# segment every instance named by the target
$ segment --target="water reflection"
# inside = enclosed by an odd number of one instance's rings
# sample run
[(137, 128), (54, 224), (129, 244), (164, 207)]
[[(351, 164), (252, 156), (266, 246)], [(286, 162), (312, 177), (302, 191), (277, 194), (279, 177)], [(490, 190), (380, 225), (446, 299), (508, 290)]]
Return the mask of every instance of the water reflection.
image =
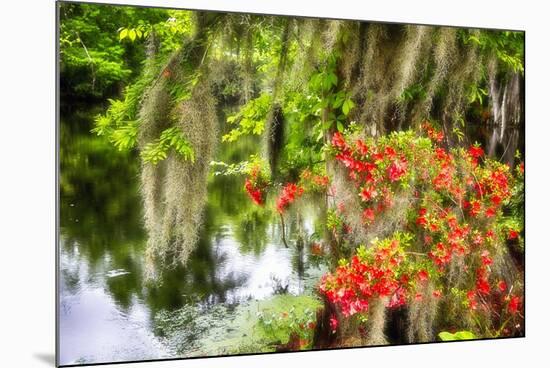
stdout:
[[(210, 181), (205, 220), (197, 247), (186, 265), (163, 270), (153, 283), (144, 279), (146, 235), (143, 230), (141, 201), (138, 191), (138, 157), (116, 151), (111, 144), (89, 134), (95, 110), (63, 109), (61, 123), (61, 148), (60, 213), (61, 217), (60, 268), (60, 343), (62, 364), (147, 359), (193, 354), (192, 347), (201, 345), (197, 339), (208, 339), (208, 322), (200, 325), (203, 330), (182, 336), (176, 346), (159, 335), (155, 316), (200, 306), (202, 316), (206, 315), (218, 325), (223, 325), (231, 309), (219, 309), (219, 305), (231, 306), (253, 299), (263, 299), (278, 292), (303, 293), (306, 282), (315, 283), (321, 270), (310, 265), (307, 247), (296, 247), (296, 239), (290, 239), (293, 246), (285, 249), (280, 237), (281, 231), (278, 218), (268, 209), (254, 206), (241, 189), (242, 180), (234, 177), (216, 176)], [(257, 145), (244, 141), (224, 148), (217, 159), (232, 162), (244, 160), (257, 149)], [(296, 216), (290, 216), (288, 223), (290, 232), (299, 227), (309, 237), (316, 212), (310, 208), (299, 222)], [(216, 340), (224, 340), (229, 336), (220, 335)]]
[(504, 129), (500, 126), (496, 125), (485, 125), (471, 124), (467, 130), (468, 134), (472, 142), (479, 142), (488, 156), (507, 164), (513, 166), (519, 162), (516, 156), (516, 151), (525, 152), (524, 130), (516, 126), (511, 126)]

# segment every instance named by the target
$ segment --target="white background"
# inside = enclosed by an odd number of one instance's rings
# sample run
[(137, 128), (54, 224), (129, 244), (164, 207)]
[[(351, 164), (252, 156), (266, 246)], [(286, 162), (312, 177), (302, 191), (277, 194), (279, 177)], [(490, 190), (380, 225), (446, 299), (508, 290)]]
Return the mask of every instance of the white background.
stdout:
[[(526, 91), (527, 261), (527, 300), (526, 339), (521, 339), (334, 351), (132, 364), (126, 367), (288, 367), (296, 365), (309, 365), (313, 367), (351, 366), (462, 367), (490, 367), (548, 366), (548, 335), (550, 247), (548, 237), (550, 226), (548, 211), (549, 166), (548, 162), (550, 86), (549, 79), (549, 11), (544, 8), (545, 1), (470, 0), (442, 1), (339, 0), (335, 1), (277, 0), (175, 0), (169, 1), (138, 0), (125, 3), (181, 7), (246, 11), (390, 21), (526, 29)], [(54, 155), (55, 151), (54, 118), (55, 3), (51, 0), (13, 0), (2, 2), (0, 12), (0, 284), (0, 367), (53, 367), (55, 339), (54, 316), (54, 241), (55, 215)]]

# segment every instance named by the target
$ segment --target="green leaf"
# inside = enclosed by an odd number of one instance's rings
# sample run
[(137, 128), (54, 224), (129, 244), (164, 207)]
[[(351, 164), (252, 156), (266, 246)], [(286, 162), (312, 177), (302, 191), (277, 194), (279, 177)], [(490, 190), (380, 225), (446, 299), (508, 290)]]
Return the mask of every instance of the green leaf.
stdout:
[(193, 147), (190, 144), (182, 134), (180, 130), (176, 127), (171, 127), (163, 131), (158, 139), (147, 144), (141, 153), (141, 156), (144, 161), (155, 165), (166, 158), (169, 150), (171, 148), (185, 160), (194, 162), (195, 158)]
[(124, 28), (120, 31), (119, 35), (119, 39), (122, 40), (128, 36), (128, 29)]
[(478, 37), (471, 35), (468, 40), (473, 42), (479, 45), (481, 45), (481, 42)]
[(336, 96), (332, 104), (332, 107), (335, 109), (341, 107), (344, 102), (344, 98), (342, 97), (340, 97)]
[(338, 78), (335, 73), (331, 73), (328, 75), (328, 79), (332, 85), (336, 86), (338, 82)]
[(344, 126), (341, 121), (337, 121), (337, 128), (340, 133), (343, 133), (344, 131)]
[(476, 337), (472, 332), (468, 331), (460, 331), (454, 334), (456, 336), (458, 340), (466, 340), (475, 339)]
[(223, 142), (231, 142), (236, 140), (241, 136), (250, 134), (261, 135), (265, 129), (265, 121), (271, 108), (272, 100), (271, 95), (264, 93), (257, 98), (249, 101), (246, 105), (242, 106), (239, 112), (228, 117), (226, 120), (228, 124), (239, 125), (221, 138)]
[(445, 331), (438, 333), (438, 337), (443, 341), (450, 341), (469, 340), (474, 339), (477, 337), (472, 332), (468, 331), (459, 331), (455, 333), (452, 333)]
[(133, 29), (131, 29), (130, 31), (129, 29), (128, 36), (132, 42), (135, 40), (136, 36), (136, 31)]
[(342, 108), (342, 112), (347, 116), (351, 110), (355, 105), (353, 101), (350, 99), (348, 99), (343, 103)]
[(322, 129), (326, 131), (327, 130), (331, 128), (334, 122), (333, 120), (329, 120), (322, 123)]
[(322, 140), (324, 136), (324, 132), (321, 130), (318, 135), (316, 139), (317, 143), (318, 142)]

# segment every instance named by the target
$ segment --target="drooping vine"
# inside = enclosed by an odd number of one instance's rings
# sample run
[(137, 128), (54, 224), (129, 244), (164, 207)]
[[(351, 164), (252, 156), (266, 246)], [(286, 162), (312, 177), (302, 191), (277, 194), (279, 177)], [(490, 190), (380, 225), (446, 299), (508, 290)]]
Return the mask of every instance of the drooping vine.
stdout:
[[(442, 128), (445, 147), (467, 145), (462, 132), (464, 118), (480, 124), (486, 121), (486, 111), (492, 112), (489, 120), (503, 127), (520, 124), (522, 107), (516, 104), (522, 87), (521, 49), (515, 34), (478, 30), (458, 30), (446, 27), (391, 25), (351, 21), (314, 20), (197, 12), (191, 17), (186, 13), (180, 44), (174, 48), (174, 36), (169, 38), (169, 47), (163, 46), (163, 34), (153, 24), (148, 30), (149, 56), (140, 78), (128, 89), (122, 100), (112, 102), (109, 111), (97, 120), (96, 132), (106, 136), (122, 149), (137, 147), (142, 161), (141, 182), (151, 259), (185, 262), (197, 242), (208, 179), (209, 165), (218, 144), (230, 144), (248, 135), (262, 136), (262, 154), (270, 169), (270, 182), (261, 188), (242, 184), (257, 205), (265, 205), (270, 189), (279, 191), (290, 183), (298, 183), (304, 169), (330, 176), (331, 185), (324, 190), (328, 209), (336, 212), (339, 203), (345, 207), (348, 227), (353, 230), (351, 250), (360, 243), (367, 244), (377, 236), (385, 237), (406, 224), (405, 214), (416, 199), (414, 191), (404, 191), (393, 199), (392, 207), (367, 231), (363, 225), (371, 213), (365, 213), (364, 200), (357, 194), (353, 178), (325, 151), (336, 133), (351, 130), (376, 138), (394, 130), (420, 130), (421, 123), (429, 119)], [(430, 339), (429, 326), (408, 334), (416, 339)], [(425, 327), (431, 324), (412, 307), (409, 317)], [(238, 102), (241, 108), (228, 112), (223, 110), (228, 102)], [(365, 188), (365, 196), (374, 195), (370, 188)], [(377, 195), (385, 195), (381, 188), (376, 188)], [(227, 122), (218, 120), (220, 116), (227, 116)], [(402, 169), (396, 162), (395, 173)]]

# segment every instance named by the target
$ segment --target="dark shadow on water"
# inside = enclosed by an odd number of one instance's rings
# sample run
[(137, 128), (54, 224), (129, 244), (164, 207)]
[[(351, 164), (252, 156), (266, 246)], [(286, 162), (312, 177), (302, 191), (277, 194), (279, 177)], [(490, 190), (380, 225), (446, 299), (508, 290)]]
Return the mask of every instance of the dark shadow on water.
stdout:
[(36, 359), (41, 361), (53, 367), (55, 367), (55, 356), (54, 354), (44, 353), (34, 353), (33, 355)]

